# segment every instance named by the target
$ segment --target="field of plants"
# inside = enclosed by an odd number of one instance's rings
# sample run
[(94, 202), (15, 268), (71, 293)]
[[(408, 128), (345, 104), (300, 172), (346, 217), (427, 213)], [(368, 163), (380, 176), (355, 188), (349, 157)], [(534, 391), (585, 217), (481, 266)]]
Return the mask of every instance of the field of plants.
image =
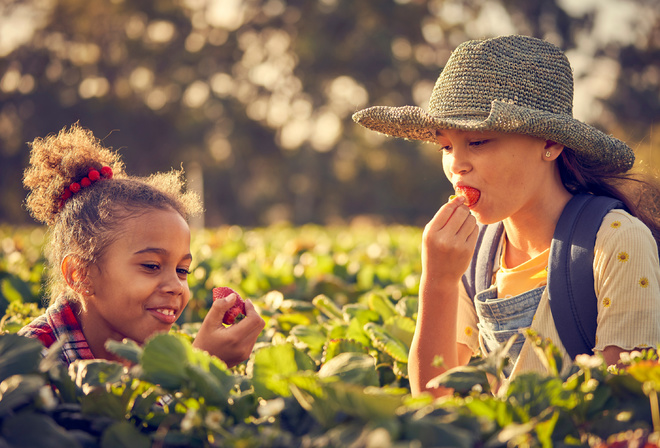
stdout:
[[(505, 361), (502, 353), (475, 359), (468, 366), (447, 372), (436, 381), (455, 390), (454, 396), (434, 401), (429, 396), (411, 397), (407, 376), (408, 353), (416, 320), (421, 228), (371, 225), (338, 226), (273, 227), (258, 229), (227, 227), (194, 231), (192, 246), (195, 261), (190, 281), (192, 299), (182, 319), (171, 333), (156, 336), (141, 347), (130, 341), (110, 344), (111, 350), (134, 363), (131, 368), (100, 360), (73, 363), (68, 369), (59, 364), (55, 349), (43, 357), (41, 344), (13, 333), (42, 312), (45, 272), (41, 250), (45, 236), (42, 228), (0, 228), (0, 437), (0, 446), (111, 447), (295, 447), (479, 447), (533, 446), (660, 447), (660, 368), (655, 351), (632, 353), (625, 369), (609, 369), (596, 357), (580, 357), (567, 375), (562, 375), (555, 347), (533, 334), (528, 335), (547, 364), (547, 374), (521, 375), (504, 391), (494, 391)], [(249, 361), (231, 369), (218, 359), (193, 349), (190, 342), (211, 302), (211, 288), (225, 285), (252, 299), (267, 323)]]

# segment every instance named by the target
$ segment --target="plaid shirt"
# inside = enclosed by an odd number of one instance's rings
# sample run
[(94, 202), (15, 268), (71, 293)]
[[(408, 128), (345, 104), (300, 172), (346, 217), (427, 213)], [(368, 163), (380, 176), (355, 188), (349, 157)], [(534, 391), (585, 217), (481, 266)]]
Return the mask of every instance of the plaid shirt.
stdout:
[(56, 302), (48, 307), (45, 314), (37, 318), (29, 324), (22, 328), (18, 333), (20, 335), (38, 339), (44, 344), (45, 348), (49, 347), (57, 341), (64, 341), (62, 348), (61, 356), (62, 361), (68, 365), (77, 359), (95, 359), (86, 340), (79, 323), (69, 301), (63, 297), (59, 297)]

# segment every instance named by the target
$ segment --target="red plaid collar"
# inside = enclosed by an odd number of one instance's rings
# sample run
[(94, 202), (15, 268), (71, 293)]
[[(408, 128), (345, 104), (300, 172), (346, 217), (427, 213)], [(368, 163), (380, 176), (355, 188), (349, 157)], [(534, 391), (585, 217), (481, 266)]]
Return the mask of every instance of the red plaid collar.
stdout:
[(54, 304), (48, 307), (45, 314), (36, 319), (31, 323), (19, 331), (19, 335), (22, 335), (40, 339), (45, 346), (49, 347), (56, 341), (63, 341), (63, 345), (61, 349), (61, 358), (65, 363), (70, 364), (77, 359), (95, 359), (90, 349), (74, 310), (69, 301), (64, 297), (59, 297)]

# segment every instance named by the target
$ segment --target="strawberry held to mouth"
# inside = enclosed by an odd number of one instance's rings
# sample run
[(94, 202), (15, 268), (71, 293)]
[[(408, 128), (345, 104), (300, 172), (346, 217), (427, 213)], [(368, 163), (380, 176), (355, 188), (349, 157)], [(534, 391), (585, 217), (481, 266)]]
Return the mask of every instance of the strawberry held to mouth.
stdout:
[(456, 194), (465, 198), (464, 204), (469, 207), (470, 207), (477, 203), (480, 197), (480, 191), (472, 187), (462, 186), (456, 186), (455, 188)]
[(244, 318), (246, 314), (245, 303), (238, 293), (237, 293), (232, 289), (228, 287), (217, 287), (212, 289), (213, 301), (218, 299), (228, 297), (231, 293), (236, 294), (237, 298), (234, 304), (225, 314), (223, 318), (223, 323), (227, 325), (231, 325), (238, 322)]

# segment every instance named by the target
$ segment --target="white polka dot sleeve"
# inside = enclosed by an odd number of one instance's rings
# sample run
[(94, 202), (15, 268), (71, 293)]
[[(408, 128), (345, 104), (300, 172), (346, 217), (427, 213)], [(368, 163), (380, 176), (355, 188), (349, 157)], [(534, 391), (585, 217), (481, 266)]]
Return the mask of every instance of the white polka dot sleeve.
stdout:
[(607, 214), (597, 235), (594, 263), (594, 285), (598, 303), (598, 323), (595, 350), (601, 351), (608, 346), (616, 346), (628, 350), (639, 347), (657, 347), (660, 342), (660, 269), (657, 246), (650, 231), (642, 222), (621, 210), (614, 210)]

